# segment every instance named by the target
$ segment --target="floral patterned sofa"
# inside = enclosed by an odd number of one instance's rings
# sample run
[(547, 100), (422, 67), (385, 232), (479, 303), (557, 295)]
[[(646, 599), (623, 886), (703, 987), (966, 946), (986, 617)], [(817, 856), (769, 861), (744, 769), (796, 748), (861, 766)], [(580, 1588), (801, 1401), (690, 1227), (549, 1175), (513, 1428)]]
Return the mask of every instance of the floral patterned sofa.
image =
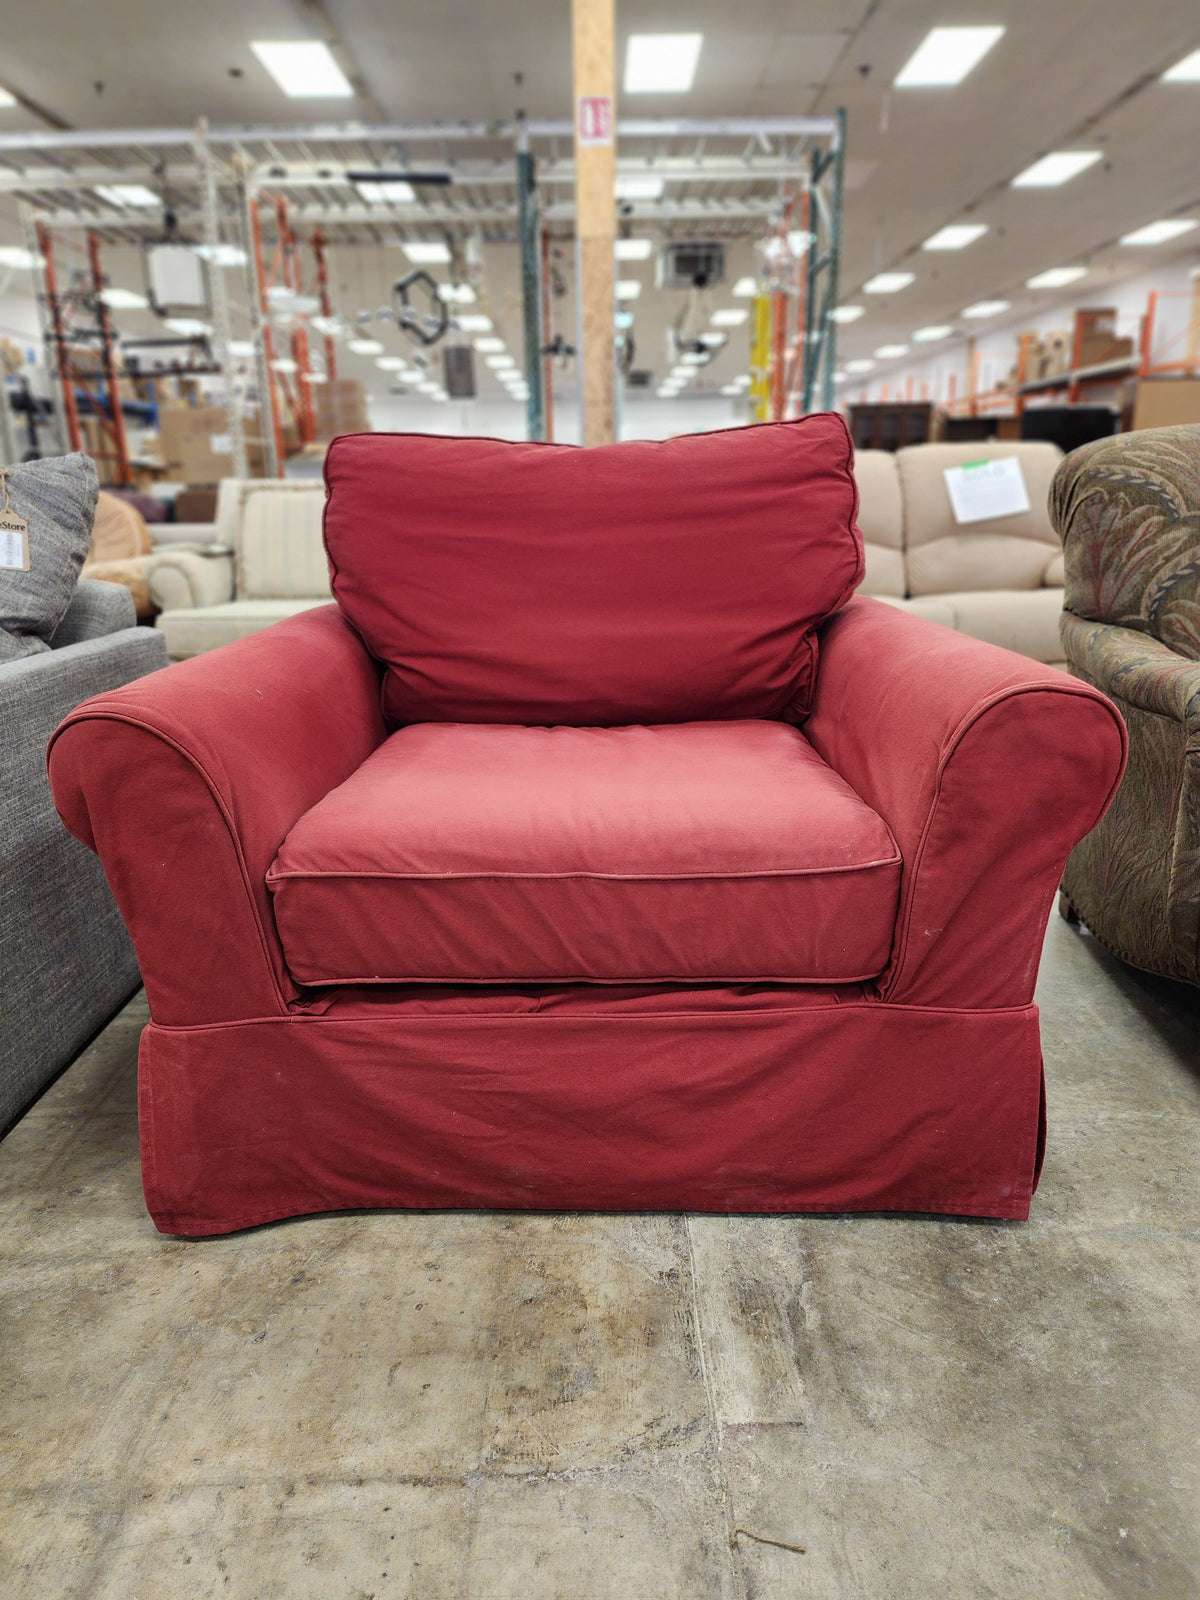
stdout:
[(1129, 764), (1115, 801), (1102, 822), (1072, 852), (1063, 881), (1062, 910), (1071, 920), (1082, 919), (1109, 950), (1139, 968), (1200, 985), (1200, 426), (1174, 426), (1105, 438), (1074, 452), (1060, 465), (1051, 490), (1051, 515), (1065, 545), (1065, 606), (1061, 633), (1071, 672), (1117, 702), (1131, 736)]

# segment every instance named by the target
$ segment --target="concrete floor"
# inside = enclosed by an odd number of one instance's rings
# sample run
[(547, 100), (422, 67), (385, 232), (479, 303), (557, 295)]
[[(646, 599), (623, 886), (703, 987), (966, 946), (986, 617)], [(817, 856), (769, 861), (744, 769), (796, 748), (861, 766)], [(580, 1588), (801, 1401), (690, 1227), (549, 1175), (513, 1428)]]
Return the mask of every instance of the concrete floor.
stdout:
[[(1054, 918), (1041, 980), (1051, 1123), (1049, 1155), (1029, 1225), (898, 1218), (758, 1218), (392, 1214), (325, 1216), (197, 1244), (157, 1236), (140, 1203), (134, 1106), (135, 1045), (145, 1006), (133, 1001), (0, 1147), (0, 1237), (5, 1322), (0, 1337), (0, 1594), (29, 1600), (555, 1600), (1028, 1600), (1200, 1597), (1200, 996), (1132, 973)], [(741, 1528), (805, 1552), (754, 1541)]]

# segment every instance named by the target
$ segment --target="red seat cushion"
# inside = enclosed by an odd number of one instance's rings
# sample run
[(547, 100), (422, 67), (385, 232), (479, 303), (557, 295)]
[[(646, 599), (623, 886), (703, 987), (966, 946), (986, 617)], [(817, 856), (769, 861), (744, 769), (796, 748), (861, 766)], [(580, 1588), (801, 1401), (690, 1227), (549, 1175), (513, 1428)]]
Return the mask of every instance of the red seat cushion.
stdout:
[(852, 981), (877, 975), (888, 961), (897, 907), (900, 859), (887, 825), (824, 763), (798, 731), (782, 723), (747, 720), (602, 729), (418, 723), (400, 730), (292, 828), (267, 875), (288, 967), (299, 983), (574, 981)]
[(851, 444), (842, 418), (826, 414), (663, 441), (633, 441), (600, 448), (421, 435), (366, 434), (338, 438), (327, 453), (325, 533), (334, 597), (373, 655), (385, 664), (384, 710), (392, 722), (449, 721), (585, 726), (805, 715), (810, 709), (816, 662), (816, 626), (848, 599), (863, 573)]

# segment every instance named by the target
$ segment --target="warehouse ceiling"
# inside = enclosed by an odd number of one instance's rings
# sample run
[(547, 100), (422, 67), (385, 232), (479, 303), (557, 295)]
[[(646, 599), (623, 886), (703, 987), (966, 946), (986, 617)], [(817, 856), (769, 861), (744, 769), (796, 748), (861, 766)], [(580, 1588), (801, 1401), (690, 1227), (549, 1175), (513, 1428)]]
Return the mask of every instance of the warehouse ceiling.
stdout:
[[(619, 6), (620, 50), (628, 33), (694, 30), (705, 35), (696, 82), (686, 95), (618, 96), (620, 116), (823, 116), (844, 105), (850, 118), (841, 299), (866, 306), (866, 314), (838, 334), (844, 357), (865, 355), (930, 323), (962, 324), (963, 306), (999, 297), (1030, 314), (1103, 294), (1103, 285), (1198, 250), (1191, 236), (1150, 250), (1119, 245), (1118, 235), (1157, 219), (1200, 214), (1200, 84), (1163, 84), (1161, 73), (1200, 45), (1200, 10), (1179, 0), (1051, 0), (968, 0), (951, 8), (934, 0), (673, 0), (629, 0)], [(403, 122), (507, 119), (520, 107), (534, 118), (570, 118), (570, 32), (567, 0), (445, 0), (433, 7), (378, 0), (211, 0), (203, 7), (152, 0), (120, 0), (120, 27), (102, 28), (105, 10), (68, 0), (42, 0), (8, 30), (0, 80), (20, 102), (0, 112), (0, 133), (24, 129), (177, 126), (206, 115), (213, 124), (309, 124), (319, 121)], [(755, 269), (754, 243), (780, 181), (761, 150), (693, 141), (637, 155), (757, 160), (743, 182), (669, 181), (666, 195), (682, 215), (634, 202), (629, 228), (655, 236), (727, 237), (730, 279)], [(288, 100), (249, 51), (251, 39), (328, 38), (360, 92), (356, 100)], [(946, 24), (1003, 23), (1006, 34), (959, 87), (895, 90), (892, 79), (932, 26)], [(384, 296), (395, 268), (386, 239), (421, 226), (421, 210), (399, 206), (360, 226), (370, 249), (354, 267), (341, 247), (338, 276), (368, 303)], [(645, 283), (634, 307), (639, 363), (662, 370), (668, 325), (681, 309), (681, 295), (656, 289), (650, 261), (622, 268)], [(485, 222), (493, 303), (511, 349), (520, 350), (512, 265), (503, 222)], [(1046, 151), (1098, 149), (1104, 158), (1060, 189), (1012, 189), (1011, 178)], [(920, 247), (939, 227), (964, 220), (986, 224), (988, 232), (965, 250), (932, 253)], [(1054, 294), (1028, 291), (1025, 280), (1048, 267), (1086, 264), (1090, 279)], [(893, 267), (916, 274), (899, 295), (861, 295), (865, 279)], [(441, 162), (474, 162), (479, 176), (496, 151), (462, 144), (431, 151)], [(717, 383), (744, 365), (744, 341), (738, 332), (706, 377)], [(512, 196), (496, 181), (457, 194), (478, 209)], [(360, 157), (387, 164), (410, 154), (366, 139)], [(310, 143), (275, 153), (320, 164), (337, 154)], [(9, 170), (51, 164), (27, 152), (0, 152)], [(547, 177), (554, 156), (569, 162), (569, 145), (540, 151)], [(569, 184), (546, 188), (547, 199), (570, 200)], [(150, 175), (157, 155), (149, 149), (134, 155)], [(119, 158), (97, 149), (87, 159), (102, 167)], [(754, 202), (747, 216), (735, 214), (738, 196)]]

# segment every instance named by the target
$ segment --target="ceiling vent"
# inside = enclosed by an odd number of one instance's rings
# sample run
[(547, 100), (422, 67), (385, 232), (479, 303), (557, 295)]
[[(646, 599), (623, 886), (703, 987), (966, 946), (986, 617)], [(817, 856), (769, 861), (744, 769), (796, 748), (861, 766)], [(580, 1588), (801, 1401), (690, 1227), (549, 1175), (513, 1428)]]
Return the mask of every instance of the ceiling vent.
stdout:
[(723, 282), (725, 278), (724, 250), (722, 244), (707, 242), (665, 243), (659, 258), (659, 287), (671, 289), (703, 289)]

